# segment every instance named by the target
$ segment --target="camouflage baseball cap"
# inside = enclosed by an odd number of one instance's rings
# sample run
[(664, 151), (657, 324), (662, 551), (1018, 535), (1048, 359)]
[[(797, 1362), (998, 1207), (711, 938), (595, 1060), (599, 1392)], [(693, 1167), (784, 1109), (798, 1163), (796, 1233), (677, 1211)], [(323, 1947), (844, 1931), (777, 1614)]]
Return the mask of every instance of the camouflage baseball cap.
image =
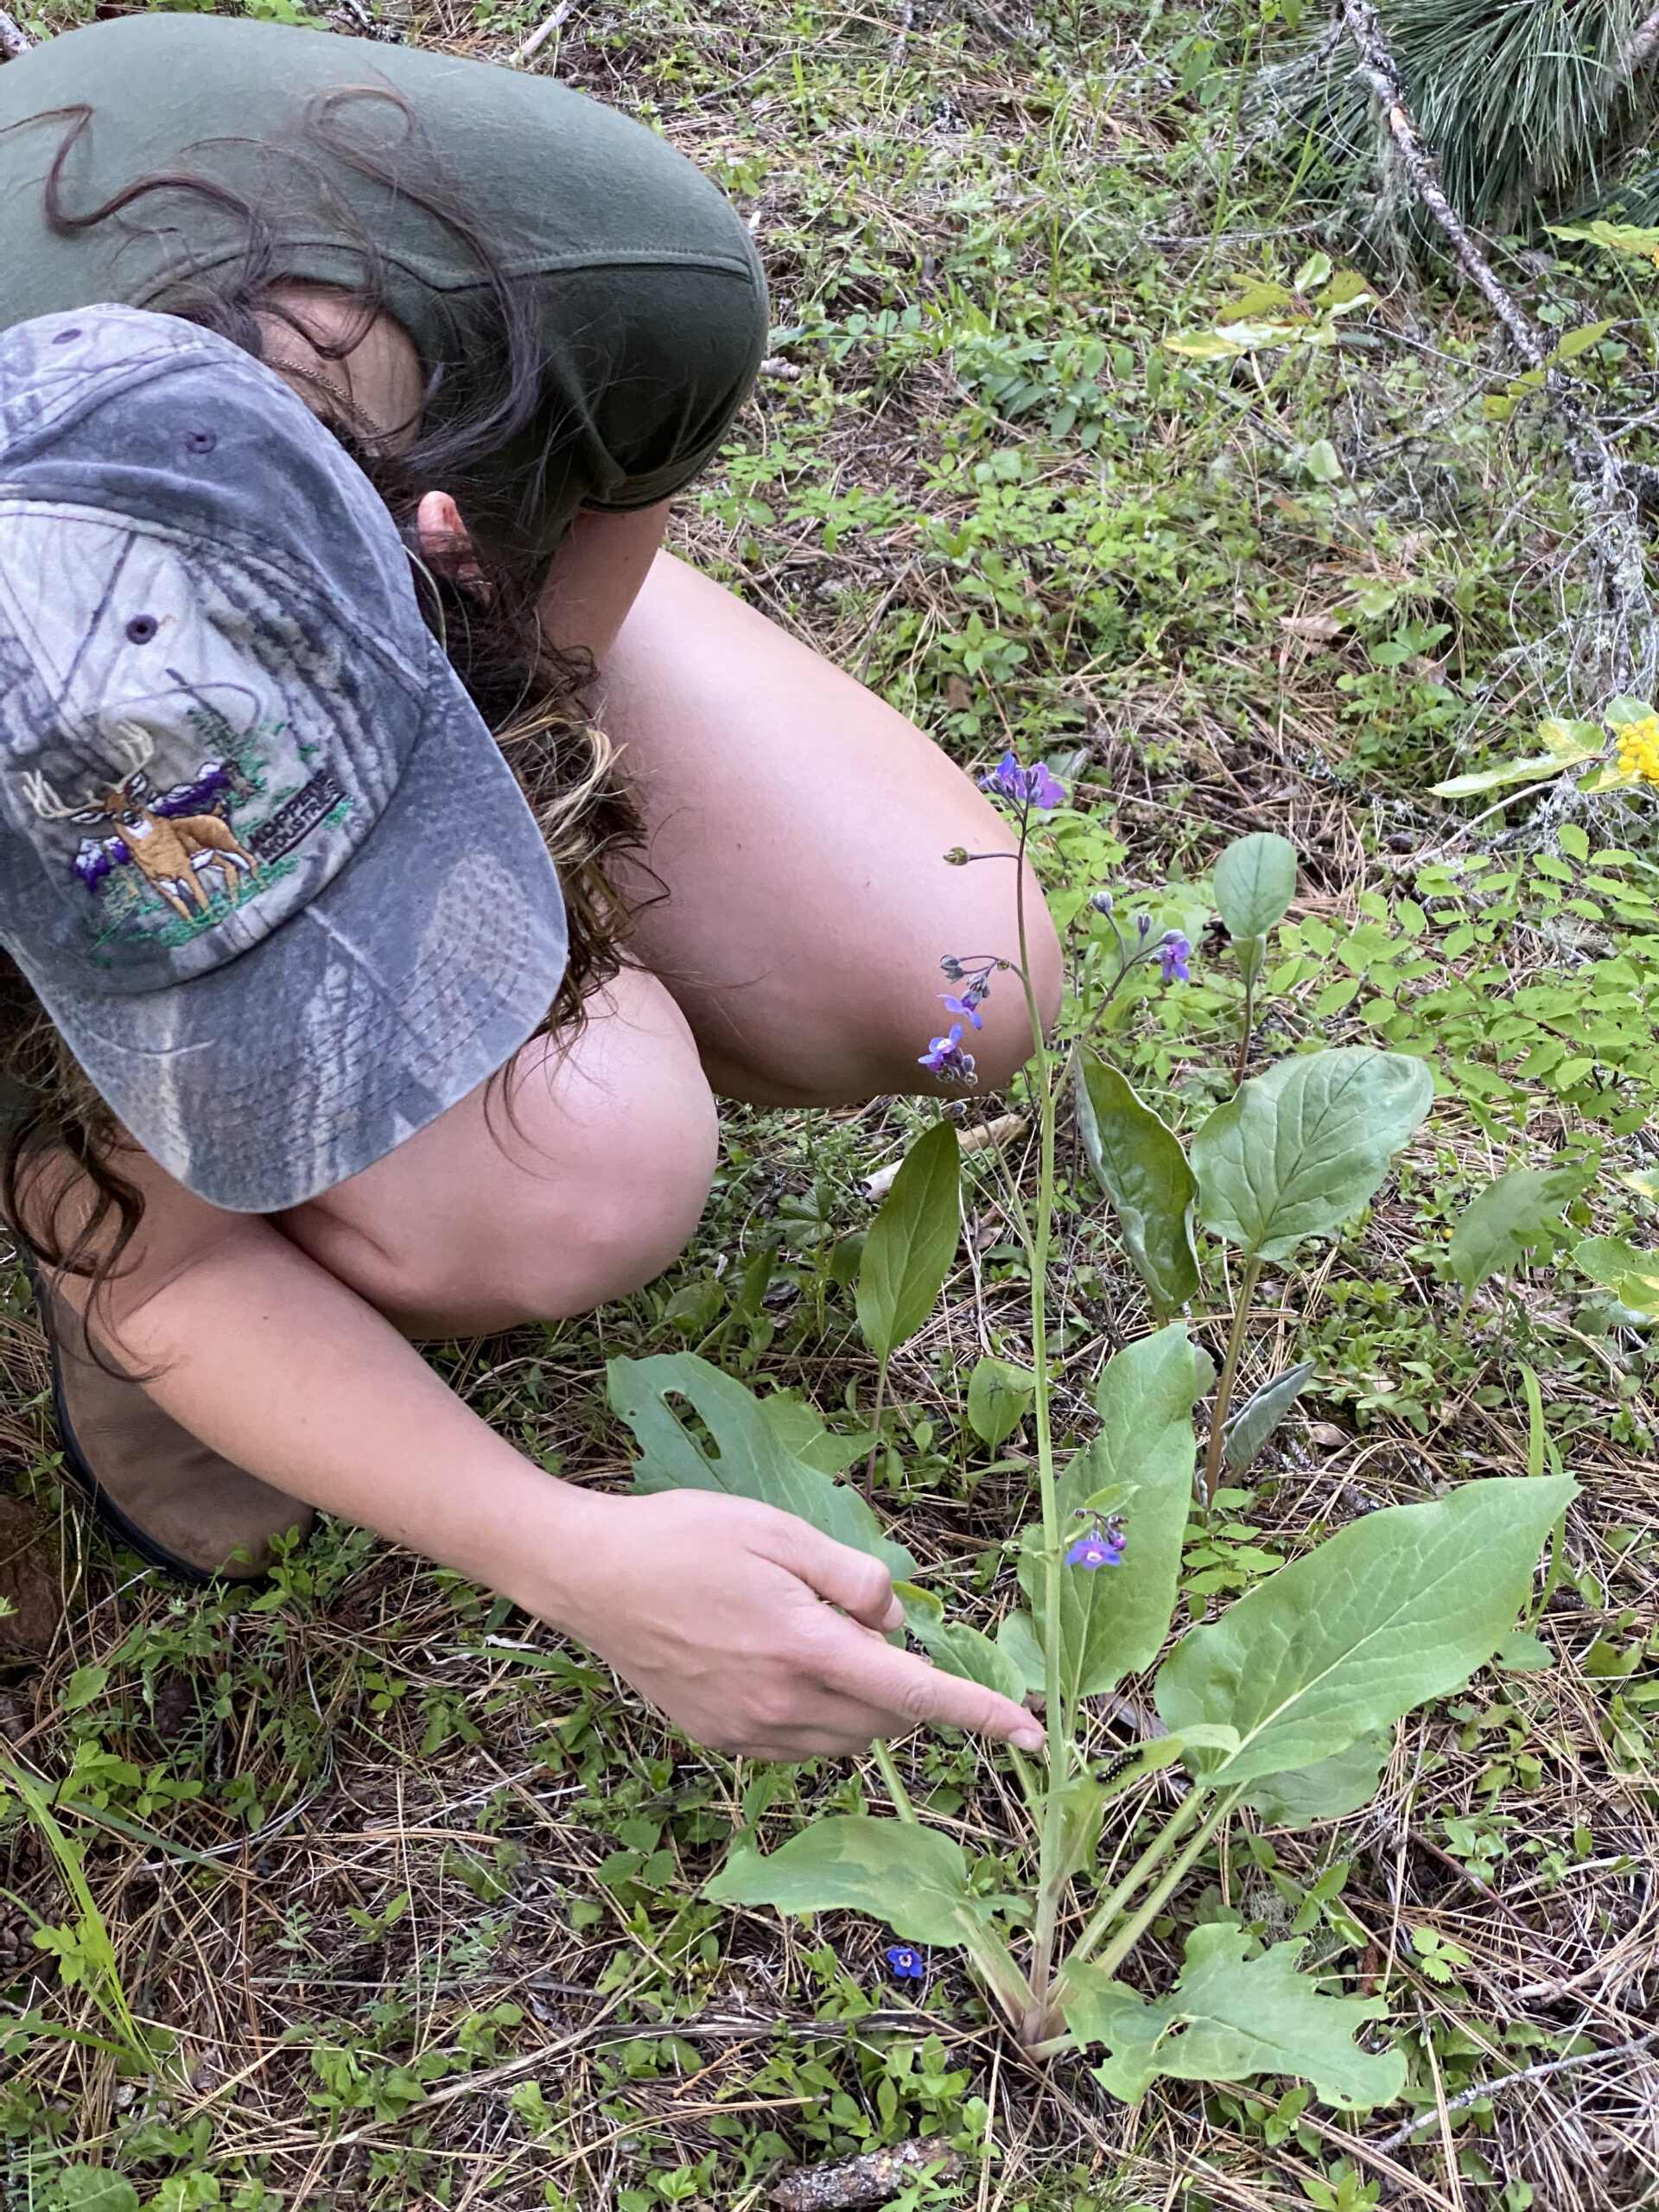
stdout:
[(111, 1109), (152, 1155), (189, 1188), (223, 1208), (268, 1213), (301, 1203), (376, 1162), (499, 1070), (543, 1020), (563, 971), (568, 938), (557, 876), (529, 808), (492, 736), (420, 616), (397, 529), (360, 470), (278, 377), (227, 342), (175, 319), (108, 304), (29, 321), (0, 334), (0, 938)]

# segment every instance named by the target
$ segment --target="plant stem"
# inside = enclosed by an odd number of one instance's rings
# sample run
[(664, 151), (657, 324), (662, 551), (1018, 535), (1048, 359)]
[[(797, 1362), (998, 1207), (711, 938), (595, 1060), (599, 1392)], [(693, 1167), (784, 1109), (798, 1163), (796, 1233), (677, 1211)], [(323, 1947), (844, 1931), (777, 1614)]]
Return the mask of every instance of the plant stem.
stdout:
[(863, 1494), (866, 1503), (873, 1503), (875, 1463), (881, 1448), (880, 1423), (885, 1404), (888, 1372), (889, 1356), (884, 1354), (880, 1359), (874, 1413), (872, 1421), (873, 1440), (864, 1473)]
[(872, 1744), (872, 1752), (898, 1817), (903, 1822), (919, 1826), (918, 1819), (905, 1784), (893, 1761), (889, 1746), (884, 1740), (877, 1739)]
[(1029, 1247), (1034, 1420), (1044, 1547), (1043, 1634), (1049, 1768), (1039, 1835), (1038, 1899), (1030, 1979), (1033, 1999), (1027, 2022), (1040, 2021), (1045, 2011), (1063, 1886), (1064, 1810), (1061, 1790), (1069, 1771), (1069, 1733), (1061, 1681), (1061, 1571), (1058, 1496), (1054, 1467), (1046, 1332), (1046, 1281), (1055, 1190), (1056, 1086), (1048, 1062), (1045, 1029), (1031, 979), (1025, 893), (1028, 821), (1022, 817), (1016, 887), (1019, 970), (1031, 1024), (1040, 1111), (1039, 1187)]
[(1204, 1493), (1206, 1508), (1212, 1504), (1219, 1486), (1226, 1420), (1254, 1295), (1262, 1263), (1254, 1257), (1246, 1263), (1217, 1389), (1204, 1469)]
[[(1096, 1971), (1110, 1977), (1159, 1914), (1218, 1827), (1236, 1803), (1243, 1792), (1236, 1788), (1220, 1796), (1210, 1808), (1198, 1829), (1135, 1914), (1121, 1925), (1102, 1957)], [(1055, 1987), (1054, 2002), (1044, 2027), (1048, 2031), (1065, 1997), (1067, 1972), (1079, 1962), (1090, 1931), (1085, 1929), (1085, 1936), (1068, 1956)], [(1173, 1821), (1159, 1841), (1165, 1848), (1176, 1831), (1177, 1823)], [(1184, 1805), (1183, 1812), (1204, 1794), (1196, 1787)], [(1098, 1912), (1090, 1929), (1099, 1921)]]
[(1112, 1974), (1155, 1918), (1224, 1818), (1233, 1810), (1243, 1791), (1236, 1788), (1220, 1796), (1177, 1859), (1132, 1917), (1118, 1931), (1100, 1960), (1099, 1971)]
[(1254, 1008), (1254, 976), (1247, 975), (1244, 979), (1244, 1001), (1243, 1031), (1234, 1075), (1236, 1087), (1242, 1084), (1246, 1079), (1253, 1034)]
[(1039, 1828), (1042, 1815), (1043, 1800), (1041, 1787), (1022, 1752), (1010, 1745), (1008, 1748), (1010, 1758), (1027, 1807)]
[(1156, 1838), (1140, 1856), (1125, 1876), (1107, 1896), (1098, 1901), (1077, 1941), (1068, 1955), (1065, 1966), (1081, 1963), (1091, 1955), (1130, 1898), (1165, 1857), (1199, 1810), (1206, 1794), (1201, 1785), (1194, 1785)]

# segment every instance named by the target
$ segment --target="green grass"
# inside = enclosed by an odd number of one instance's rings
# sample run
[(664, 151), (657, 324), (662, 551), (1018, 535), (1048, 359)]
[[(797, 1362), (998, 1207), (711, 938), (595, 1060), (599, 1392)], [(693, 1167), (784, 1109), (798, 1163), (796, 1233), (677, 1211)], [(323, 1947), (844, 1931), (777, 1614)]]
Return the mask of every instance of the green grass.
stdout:
[[(1375, 1806), (1305, 1835), (1226, 1825), (1150, 1939), (1170, 1959), (1196, 1916), (1304, 1933), (1347, 1988), (1380, 1992), (1412, 2070), (1408, 2104), (1355, 2122), (1271, 2082), (1234, 2092), (1160, 2086), (1132, 2113), (1070, 2061), (1039, 2076), (1005, 2044), (960, 1969), (941, 1963), (920, 1996), (885, 1979), (885, 1930), (843, 1915), (817, 1927), (716, 1910), (698, 1891), (735, 1830), (885, 1800), (874, 1769), (743, 1770), (691, 1751), (585, 1657), (452, 1578), (343, 1529), (327, 1529), (261, 1594), (185, 1597), (123, 1561), (59, 1503), (33, 1329), (6, 1319), (3, 1448), (37, 1522), (0, 1690), (7, 1754), (45, 1782), (99, 1919), (80, 1910), (60, 1853), (15, 1795), (0, 1809), (0, 2005), (26, 2014), (0, 2069), (0, 2201), (22, 2206), (620, 2207), (758, 2208), (791, 2168), (914, 2138), (949, 2138), (963, 2170), (904, 2200), (1013, 2212), (1398, 2204), (1497, 2212), (1641, 2205), (1659, 2188), (1656, 2047), (1457, 2100), (1478, 2085), (1630, 2042), (1650, 2012), (1659, 1637), (1651, 1363), (1566, 1255), (1591, 1227), (1652, 1243), (1651, 1203), (1620, 1178), (1653, 1168), (1652, 802), (1605, 800), (1580, 823), (1522, 803), (1486, 822), (1427, 796), (1439, 778), (1525, 748), (1540, 713), (1563, 709), (1580, 628), (1571, 486), (1534, 402), (1494, 417), (1511, 372), (1468, 301), (1389, 292), (1332, 346), (1182, 365), (1162, 342), (1316, 250), (1364, 269), (1362, 248), (1234, 130), (1244, 63), (1274, 49), (1255, 8), (1122, 4), (1033, 18), (1000, 0), (868, 10), (639, 3), (576, 10), (543, 64), (656, 122), (754, 213), (779, 327), (740, 442), (681, 518), (681, 549), (918, 717), (967, 762), (1011, 745), (1075, 760), (1084, 823), (1066, 831), (1064, 885), (1171, 898), (1240, 831), (1281, 830), (1302, 854), (1302, 891), (1262, 1002), (1255, 1064), (1301, 1042), (1386, 1041), (1434, 1056), (1443, 1090), (1429, 1127), (1351, 1235), (1262, 1281), (1243, 1389), (1304, 1356), (1319, 1373), (1252, 1481), (1192, 1535), (1184, 1611), (1195, 1618), (1351, 1514), (1529, 1463), (1528, 1366), (1541, 1382), (1542, 1443), (1585, 1486), (1545, 1611), (1548, 1671), (1493, 1673), (1404, 1726)], [(728, 1114), (718, 1187), (694, 1249), (661, 1284), (587, 1322), (447, 1351), (445, 1370), (504, 1434), (576, 1479), (617, 1480), (622, 1444), (604, 1405), (603, 1359), (690, 1344), (857, 1431), (874, 1408), (849, 1293), (863, 1176), (901, 1152), (924, 1111), (884, 1102), (857, 1116)], [(938, 1586), (987, 1622), (1004, 1606), (1029, 1478), (1019, 1438), (992, 1459), (965, 1426), (965, 1373), (982, 1351), (1022, 1358), (1027, 1286), (994, 1179), (972, 1171), (964, 1251), (935, 1321), (894, 1359), (876, 1493)], [(1188, 1132), (1229, 1086), (1242, 1005), (1226, 963), (1201, 947), (1191, 988), (1141, 999), (1111, 1046), (1161, 1111)], [(1462, 1305), (1443, 1262), (1447, 1224), (1493, 1174), (1568, 1154), (1596, 1170), (1560, 1252)], [(1063, 1132), (1058, 1399), (1077, 1430), (1106, 1353), (1149, 1319)], [(1509, 270), (1549, 323), (1624, 319), (1583, 371), (1639, 453), (1656, 378), (1643, 296), (1542, 261)], [(921, 1813), (994, 1858), (1010, 1832), (998, 1775), (952, 1741), (913, 1738), (896, 1755)], [(396, 19), (432, 43), (505, 54), (538, 10), (464, 7)], [(1100, 1717), (1103, 1747), (1133, 1734), (1139, 1697)]]

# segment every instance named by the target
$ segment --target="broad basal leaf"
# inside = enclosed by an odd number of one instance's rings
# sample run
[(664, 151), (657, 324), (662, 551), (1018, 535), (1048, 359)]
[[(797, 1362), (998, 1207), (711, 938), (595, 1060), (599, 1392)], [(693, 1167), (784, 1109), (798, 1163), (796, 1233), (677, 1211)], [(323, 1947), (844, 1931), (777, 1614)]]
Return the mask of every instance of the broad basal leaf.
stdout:
[(1476, 1195), (1457, 1221), (1447, 1250), (1448, 1265), (1456, 1279), (1467, 1292), (1511, 1268), (1558, 1224), (1567, 1205), (1585, 1185), (1586, 1175), (1573, 1167), (1545, 1170), (1517, 1169), (1499, 1177)]
[(912, 1146), (865, 1238), (855, 1295), (857, 1319), (867, 1344), (880, 1357), (887, 1357), (921, 1328), (931, 1313), (956, 1252), (960, 1231), (960, 1146), (953, 1123), (937, 1122)]
[(1606, 736), (1601, 726), (1592, 721), (1549, 719), (1539, 726), (1546, 752), (1452, 778), (1431, 787), (1433, 795), (1450, 798), (1470, 797), (1521, 783), (1548, 780), (1602, 755), (1606, 750)]
[(1158, 1306), (1165, 1313), (1178, 1310), (1196, 1294), (1200, 1281), (1191, 1230), (1196, 1185), (1183, 1148), (1173, 1133), (1141, 1102), (1123, 1076), (1104, 1061), (1085, 1051), (1079, 1058), (1076, 1092), (1079, 1131), (1092, 1172), (1116, 1211), (1127, 1250)]
[(1471, 1482), (1434, 1503), (1372, 1512), (1268, 1578), (1216, 1622), (1189, 1632), (1158, 1675), (1156, 1707), (1172, 1734), (1200, 1722), (1231, 1725), (1242, 1743), (1232, 1758), (1197, 1762), (1209, 1782), (1230, 1785), (1314, 1764), (1388, 1727), (1421, 1701), (1456, 1690), (1503, 1644), (1524, 1600), (1544, 1537), (1577, 1491), (1570, 1478), (1519, 1478)]
[(1363, 1738), (1330, 1758), (1307, 1767), (1266, 1777), (1249, 1786), (1243, 1802), (1255, 1810), (1268, 1826), (1300, 1828), (1344, 1817), (1369, 1803), (1377, 1792), (1382, 1767), (1391, 1749), (1392, 1735)]
[(999, 1644), (967, 1624), (947, 1621), (942, 1601), (932, 1593), (906, 1582), (895, 1586), (905, 1612), (906, 1628), (937, 1666), (945, 1672), (982, 1684), (1019, 1702), (1027, 1687), (1020, 1667)]
[(1198, 1212), (1205, 1225), (1256, 1259), (1281, 1260), (1306, 1236), (1328, 1234), (1373, 1196), (1395, 1154), (1422, 1120), (1433, 1097), (1433, 1077), (1423, 1061), (1366, 1047), (1347, 1047), (1287, 1059), (1244, 1084), (1235, 1097), (1212, 1113), (1193, 1139), (1189, 1157), (1198, 1186)]
[(1297, 880), (1297, 858), (1294, 847), (1281, 836), (1266, 832), (1251, 834), (1231, 843), (1218, 859), (1211, 874), (1211, 892), (1217, 910), (1233, 940), (1263, 937), (1284, 918), (1294, 896)]
[[(1067, 1697), (1101, 1695), (1128, 1673), (1148, 1666), (1161, 1644), (1173, 1611), (1182, 1541), (1192, 1500), (1195, 1449), (1191, 1415), (1197, 1374), (1185, 1329), (1176, 1324), (1126, 1348), (1109, 1362), (1096, 1395), (1102, 1432), (1061, 1477), (1058, 1492), (1065, 1541), (1083, 1526), (1074, 1516), (1097, 1492), (1120, 1484), (1136, 1486), (1127, 1516), (1128, 1557), (1120, 1568), (1062, 1568), (1062, 1682)], [(1026, 1553), (1020, 1560), (1020, 1578), (1037, 1624), (1042, 1622), (1043, 1573), (1041, 1560)]]
[(1625, 1308), (1647, 1318), (1659, 1313), (1659, 1251), (1639, 1249), (1623, 1238), (1593, 1237), (1581, 1240), (1573, 1252), (1575, 1263), (1592, 1280), (1613, 1291)]
[(1243, 1930), (1218, 1923), (1196, 1928), (1187, 1939), (1183, 1972), (1172, 1994), (1155, 2005), (1085, 1966), (1070, 1972), (1074, 1993), (1064, 2007), (1067, 2025), (1083, 2044), (1106, 2044), (1110, 2054), (1096, 2075), (1111, 2094), (1137, 2102), (1155, 2077), (1237, 2083), (1269, 2074), (1309, 2081), (1322, 2100), (1347, 2110), (1367, 2109), (1392, 2102), (1406, 2084), (1406, 2060), (1396, 2051), (1373, 2056), (1357, 2048), (1352, 2038), (1363, 2025), (1387, 2014), (1384, 1999), (1325, 1997), (1311, 1979), (1296, 1972), (1301, 1943), (1278, 1943), (1256, 1958), (1247, 1957), (1250, 1940)]
[(982, 1441), (994, 1449), (1011, 1436), (1030, 1408), (1036, 1384), (1029, 1370), (988, 1355), (977, 1362), (969, 1378), (967, 1404), (969, 1423)]
[(1251, 1465), (1306, 1386), (1314, 1371), (1314, 1362), (1304, 1362), (1271, 1379), (1249, 1396), (1230, 1420), (1225, 1431), (1223, 1455), (1228, 1468), (1243, 1472)]
[[(641, 1451), (634, 1471), (635, 1488), (645, 1492), (694, 1488), (753, 1499), (794, 1514), (836, 1540), (882, 1559), (897, 1578), (912, 1574), (915, 1564), (904, 1548), (883, 1536), (876, 1516), (858, 1493), (798, 1459), (785, 1444), (774, 1421), (741, 1382), (692, 1353), (682, 1351), (641, 1359), (613, 1358), (607, 1366), (611, 1406), (633, 1432)], [(669, 1401), (676, 1396), (686, 1399), (714, 1440), (712, 1454)]]
[(940, 1833), (895, 1821), (850, 1815), (817, 1821), (772, 1853), (763, 1855), (746, 1845), (736, 1847), (705, 1892), (715, 1903), (773, 1906), (783, 1911), (806, 1913), (846, 1909), (866, 1912), (885, 1922), (899, 1938), (925, 1945), (961, 1945), (995, 1913), (996, 1901), (969, 1895), (967, 1862), (960, 1847)]
[(810, 1405), (780, 1391), (756, 1402), (785, 1448), (811, 1468), (830, 1476), (838, 1475), (856, 1463), (862, 1465), (874, 1440), (872, 1432), (839, 1432), (830, 1430)]

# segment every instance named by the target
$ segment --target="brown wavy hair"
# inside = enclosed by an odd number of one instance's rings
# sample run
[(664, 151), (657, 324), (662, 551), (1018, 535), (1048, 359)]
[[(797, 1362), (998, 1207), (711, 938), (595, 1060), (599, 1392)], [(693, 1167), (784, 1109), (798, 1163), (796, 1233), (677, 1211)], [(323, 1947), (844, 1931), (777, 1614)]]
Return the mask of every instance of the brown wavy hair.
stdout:
[[(443, 180), (441, 164), (409, 103), (385, 85), (321, 93), (309, 104), (296, 146), (257, 149), (291, 162), (357, 258), (361, 321), (340, 340), (319, 345), (277, 296), (289, 272), (282, 232), (264, 207), (214, 177), (188, 170), (144, 175), (93, 207), (74, 210), (65, 201), (64, 168), (94, 111), (81, 105), (28, 119), (67, 126), (44, 181), (44, 213), (51, 228), (65, 236), (123, 221), (128, 211), (159, 194), (187, 194), (230, 217), (240, 230), (240, 252), (232, 262), (187, 267), (149, 306), (207, 328), (265, 361), (270, 323), (287, 323), (320, 359), (346, 360), (387, 307), (384, 261), (373, 237), (339, 188), (328, 166), (396, 194), (435, 223), (475, 265), (492, 344), (448, 375), (429, 370), (419, 423), (387, 428), (357, 416), (327, 378), (305, 377), (315, 410), (377, 488), (404, 538), (423, 612), (514, 770), (557, 863), (569, 912), (569, 962), (544, 1028), (574, 1034), (588, 995), (618, 972), (628, 912), (613, 888), (607, 862), (640, 840), (637, 816), (613, 775), (614, 752), (588, 710), (590, 660), (550, 646), (536, 618), (540, 584), (531, 555), (542, 483), (533, 469), (509, 498), (482, 468), (534, 423), (541, 410), (540, 314)], [(15, 963), (0, 953), (0, 1215), (22, 1230), (45, 1266), (88, 1278), (96, 1294), (118, 1266), (142, 1221), (143, 1198), (118, 1166), (121, 1136), (114, 1117), (65, 1046)], [(420, 497), (435, 487), (450, 490), (470, 525), (476, 571), (458, 583), (422, 559), (414, 521)], [(345, 126), (349, 110), (366, 101), (390, 107), (402, 118), (403, 134), (389, 152), (361, 143)], [(65, 1172), (38, 1173), (54, 1154)]]

